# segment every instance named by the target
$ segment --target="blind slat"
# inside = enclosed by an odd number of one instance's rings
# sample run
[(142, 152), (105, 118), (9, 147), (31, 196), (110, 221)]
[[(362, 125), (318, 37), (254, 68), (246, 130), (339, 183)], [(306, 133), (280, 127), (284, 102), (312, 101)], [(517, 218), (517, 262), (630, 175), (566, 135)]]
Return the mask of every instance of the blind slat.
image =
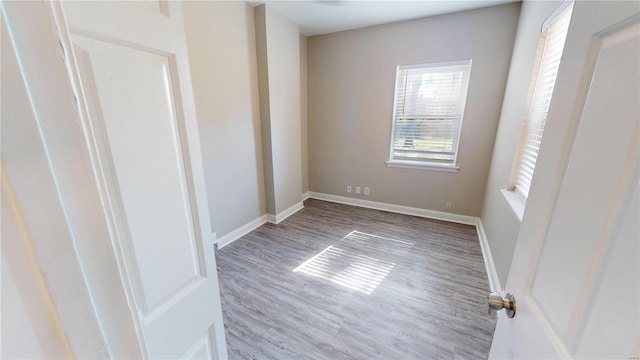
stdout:
[(571, 5), (561, 14), (552, 23), (540, 36), (533, 75), (530, 83), (529, 98), (527, 102), (528, 108), (522, 121), (516, 154), (514, 161), (510, 180), (512, 188), (526, 199), (528, 195), (534, 173), (541, 142), (561, 60), (573, 6)]

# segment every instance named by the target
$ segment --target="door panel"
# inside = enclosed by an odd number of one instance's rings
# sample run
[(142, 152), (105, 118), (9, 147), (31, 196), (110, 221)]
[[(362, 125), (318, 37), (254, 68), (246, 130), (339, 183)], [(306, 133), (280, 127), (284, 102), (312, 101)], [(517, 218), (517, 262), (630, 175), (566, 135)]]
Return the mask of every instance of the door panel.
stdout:
[(515, 250), (506, 290), (514, 294), (517, 302), (517, 314), (512, 320), (500, 313), (490, 354), (490, 358), (637, 358), (640, 344), (640, 259), (639, 244), (640, 124), (640, 10), (637, 5), (627, 2), (575, 2), (574, 9), (561, 64), (529, 197)]
[(74, 35), (75, 52), (86, 83), (85, 92), (93, 99), (98, 99), (92, 109), (93, 119), (100, 119), (101, 137), (105, 151), (103, 158), (113, 169), (116, 182), (114, 191), (119, 192), (133, 257), (131, 261), (137, 271), (143, 290), (146, 307), (152, 307), (199, 274), (200, 267), (193, 224), (193, 217), (186, 180), (179, 130), (182, 119), (177, 117), (174, 96), (179, 96), (180, 92), (171, 82), (170, 61), (168, 57), (124, 46)]
[(123, 281), (134, 301), (136, 317), (148, 358), (227, 357), (220, 300), (206, 194), (204, 183), (197, 127), (180, 6), (178, 2), (107, 2), (64, 2), (63, 7), (67, 20), (73, 52), (71, 68), (76, 70), (81, 112), (97, 154), (95, 162), (107, 195), (104, 205), (111, 220), (111, 229), (122, 265)]
[[(637, 151), (638, 118), (640, 118), (637, 101), (640, 97), (638, 72), (634, 70), (640, 62), (637, 34), (618, 44), (611, 44), (611, 39), (632, 28), (616, 31), (602, 37), (600, 49), (596, 53), (598, 58), (572, 150), (542, 250), (533, 285), (533, 296), (558, 330), (568, 340), (576, 325), (570, 323), (581, 316), (574, 314), (574, 309), (580, 309), (596, 277), (601, 270), (603, 250), (610, 246), (612, 231), (622, 206), (631, 196), (627, 184), (637, 165), (637, 158), (631, 155)], [(562, 303), (557, 301), (557, 294), (562, 294)], [(563, 239), (575, 239), (575, 241), (563, 241)], [(564, 266), (570, 258), (570, 266)], [(586, 208), (590, 211), (577, 211)]]
[(167, 14), (167, 9), (164, 3), (160, 1), (156, 0), (150, 0), (146, 1), (131, 1), (131, 4), (145, 8), (145, 9), (154, 11), (163, 14)]
[[(638, 227), (638, 221), (640, 217), (639, 204), (640, 194), (636, 188), (635, 194), (630, 197), (630, 206), (623, 221), (619, 226), (613, 242), (614, 246), (609, 256), (613, 260), (608, 262), (596, 287), (597, 293), (591, 308), (592, 312), (585, 326), (577, 347), (576, 357), (609, 358), (629, 358), (631, 354), (639, 350), (633, 346), (638, 346), (638, 332), (630, 331), (620, 324), (625, 324), (640, 318), (640, 293), (628, 291), (629, 284), (640, 284), (640, 271), (638, 271), (638, 255), (640, 251), (640, 242), (637, 237), (639, 232)], [(606, 335), (614, 352), (610, 352), (600, 344), (603, 331)], [(618, 281), (620, 274), (626, 274), (629, 283)], [(634, 239), (635, 236), (636, 241), (625, 241), (625, 239)], [(628, 296), (616, 296), (619, 294), (628, 294)]]
[(205, 359), (212, 358), (212, 354), (210, 352), (211, 347), (209, 343), (209, 338), (205, 333), (197, 343), (182, 356), (181, 355), (181, 359)]

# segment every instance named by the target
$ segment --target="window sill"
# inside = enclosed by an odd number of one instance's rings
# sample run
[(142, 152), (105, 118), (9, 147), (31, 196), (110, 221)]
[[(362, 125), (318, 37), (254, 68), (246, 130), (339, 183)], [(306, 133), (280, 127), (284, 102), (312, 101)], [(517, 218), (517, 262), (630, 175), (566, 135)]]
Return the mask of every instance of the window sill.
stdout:
[(460, 168), (457, 166), (448, 164), (432, 163), (423, 162), (417, 161), (395, 160), (385, 161), (388, 167), (406, 168), (422, 170), (429, 170), (449, 172), (457, 172)]
[(525, 206), (525, 200), (519, 195), (512, 191), (504, 189), (500, 190), (519, 222), (522, 222)]

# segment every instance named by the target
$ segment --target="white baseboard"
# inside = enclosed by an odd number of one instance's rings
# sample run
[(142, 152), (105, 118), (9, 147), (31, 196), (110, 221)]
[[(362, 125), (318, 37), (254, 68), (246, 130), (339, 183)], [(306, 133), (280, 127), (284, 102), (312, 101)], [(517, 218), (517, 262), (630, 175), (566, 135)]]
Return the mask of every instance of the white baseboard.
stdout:
[(476, 225), (478, 220), (477, 217), (456, 214), (431, 210), (377, 202), (322, 193), (310, 192), (310, 198), (332, 202), (356, 206), (410, 215), (464, 224), (469, 225)]
[(266, 217), (266, 221), (270, 223), (277, 224), (278, 224), (287, 218), (303, 208), (304, 208), (303, 202), (301, 201), (300, 201), (289, 208), (275, 215), (271, 214), (267, 214)]
[(489, 282), (490, 288), (492, 292), (502, 293), (502, 289), (492, 256), (492, 253), (488, 241), (481, 219), (478, 218), (476, 226), (479, 240), (484, 260)]
[[(350, 205), (410, 215), (476, 226), (480, 245), (483, 256), (491, 292), (501, 293), (502, 289), (497, 273), (488, 241), (483, 225), (480, 218), (469, 216), (403, 206), (345, 197), (334, 195), (312, 192), (306, 192), (303, 196), (303, 201), (309, 198)], [(212, 238), (218, 245), (218, 249), (228, 245), (267, 222), (275, 224), (278, 224), (304, 207), (302, 201), (276, 215), (268, 214), (259, 217), (221, 237), (216, 240), (216, 233), (212, 233)]]
[(245, 224), (221, 237), (217, 240), (218, 248), (220, 249), (228, 245), (252, 231), (259, 227), (267, 222), (267, 215), (263, 215)]
[(310, 192), (309, 197), (315, 199), (338, 203), (362, 207), (410, 215), (476, 226), (480, 245), (482, 252), (491, 291), (501, 293), (502, 289), (495, 267), (486, 234), (480, 218), (476, 217), (410, 207), (371, 201), (315, 192)]

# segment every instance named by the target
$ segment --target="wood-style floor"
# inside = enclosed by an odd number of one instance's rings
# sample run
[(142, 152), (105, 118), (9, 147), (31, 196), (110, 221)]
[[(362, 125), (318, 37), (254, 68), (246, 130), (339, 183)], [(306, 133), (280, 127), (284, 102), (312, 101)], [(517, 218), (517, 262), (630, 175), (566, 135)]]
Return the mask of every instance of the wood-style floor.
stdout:
[(495, 325), (495, 316), (487, 313), (487, 297), (489, 286), (475, 227), (307, 199), (304, 209), (277, 225), (266, 224), (217, 252), (217, 258), (229, 359), (487, 359)]

